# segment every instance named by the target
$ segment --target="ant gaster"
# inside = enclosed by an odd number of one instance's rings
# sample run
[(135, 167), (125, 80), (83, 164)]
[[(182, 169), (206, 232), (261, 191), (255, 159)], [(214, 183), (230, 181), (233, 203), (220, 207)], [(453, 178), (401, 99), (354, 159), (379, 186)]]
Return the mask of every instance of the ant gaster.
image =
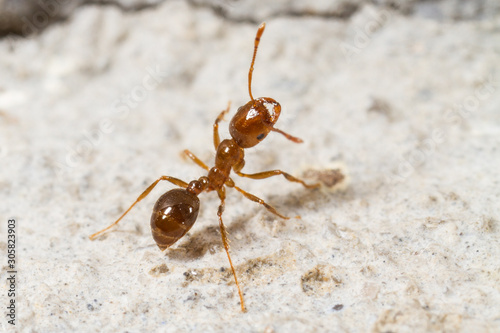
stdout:
[(112, 224), (106, 228), (90, 236), (90, 240), (95, 238), (115, 225), (140, 201), (145, 198), (158, 183), (163, 180), (168, 181), (180, 187), (167, 192), (160, 197), (154, 206), (151, 218), (151, 225), (152, 235), (156, 243), (161, 250), (165, 250), (185, 235), (195, 222), (198, 214), (200, 202), (198, 196), (202, 192), (216, 191), (221, 201), (217, 212), (222, 240), (237, 287), (242, 311), (246, 311), (242, 292), (231, 260), (226, 229), (223, 223), (222, 216), (224, 210), (226, 194), (225, 187), (233, 188), (249, 199), (262, 205), (270, 212), (284, 219), (290, 219), (278, 212), (271, 206), (256, 196), (247, 192), (236, 186), (230, 175), (232, 169), (238, 176), (254, 179), (263, 179), (282, 174), (288, 181), (297, 182), (308, 188), (318, 187), (319, 183), (311, 185), (280, 170), (274, 170), (250, 174), (240, 172), (244, 166), (244, 149), (253, 147), (259, 143), (272, 131), (280, 133), (290, 140), (296, 143), (302, 143), (301, 139), (290, 135), (274, 127), (280, 115), (281, 107), (277, 101), (269, 97), (253, 98), (251, 90), (252, 74), (259, 42), (265, 28), (265, 22), (258, 29), (254, 43), (254, 50), (248, 77), (248, 87), (251, 100), (239, 109), (229, 124), (229, 131), (232, 138), (220, 141), (218, 129), (219, 123), (229, 111), (230, 105), (217, 117), (213, 126), (213, 140), (216, 151), (215, 166), (210, 168), (196, 156), (188, 150), (184, 150), (184, 154), (201, 167), (208, 171), (208, 175), (187, 183), (179, 179), (169, 176), (162, 176), (152, 183), (120, 217)]

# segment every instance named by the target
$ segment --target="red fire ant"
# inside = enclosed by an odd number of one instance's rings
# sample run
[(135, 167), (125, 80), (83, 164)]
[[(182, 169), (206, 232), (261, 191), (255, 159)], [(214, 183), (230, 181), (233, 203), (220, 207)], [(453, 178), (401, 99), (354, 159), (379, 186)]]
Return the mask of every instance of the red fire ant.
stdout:
[(145, 198), (160, 181), (166, 180), (180, 187), (167, 192), (160, 197), (154, 206), (151, 218), (151, 226), (153, 238), (160, 249), (165, 250), (185, 235), (196, 221), (200, 202), (198, 196), (201, 192), (216, 191), (221, 202), (217, 212), (222, 240), (236, 284), (240, 299), (242, 311), (245, 311), (244, 299), (230, 256), (226, 230), (222, 219), (226, 194), (225, 187), (233, 188), (249, 199), (262, 205), (270, 212), (284, 219), (290, 219), (278, 212), (263, 200), (237, 187), (229, 175), (232, 169), (238, 176), (254, 179), (263, 179), (282, 174), (288, 181), (297, 182), (308, 188), (316, 188), (319, 184), (311, 185), (280, 170), (265, 171), (253, 174), (248, 174), (241, 172), (244, 165), (244, 149), (253, 147), (262, 141), (272, 131), (280, 133), (290, 140), (296, 143), (302, 143), (301, 139), (290, 135), (274, 127), (279, 117), (281, 110), (280, 104), (272, 98), (264, 97), (254, 99), (251, 90), (252, 72), (260, 39), (265, 29), (265, 23), (261, 23), (255, 38), (253, 55), (248, 77), (249, 96), (251, 100), (239, 109), (229, 124), (229, 131), (232, 138), (220, 141), (218, 129), (219, 123), (229, 111), (230, 105), (217, 117), (213, 126), (213, 140), (216, 151), (215, 166), (210, 168), (196, 156), (188, 150), (184, 150), (185, 155), (201, 167), (208, 171), (208, 175), (187, 183), (179, 179), (169, 176), (162, 176), (152, 183), (120, 217), (112, 224), (106, 228), (91, 235), (92, 240), (115, 225), (140, 201)]

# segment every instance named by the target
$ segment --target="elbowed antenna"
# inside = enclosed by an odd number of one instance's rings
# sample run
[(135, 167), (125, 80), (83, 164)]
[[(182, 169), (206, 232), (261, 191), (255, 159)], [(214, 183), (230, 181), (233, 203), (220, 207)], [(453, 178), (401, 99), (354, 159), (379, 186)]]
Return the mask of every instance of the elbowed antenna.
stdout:
[(248, 84), (249, 94), (252, 101), (254, 101), (254, 99), (252, 95), (251, 88), (252, 74), (254, 69), (254, 65), (258, 47), (260, 42), (260, 39), (265, 29), (265, 22), (263, 22), (259, 27), (255, 38), (254, 45), (254, 51), (248, 77)]

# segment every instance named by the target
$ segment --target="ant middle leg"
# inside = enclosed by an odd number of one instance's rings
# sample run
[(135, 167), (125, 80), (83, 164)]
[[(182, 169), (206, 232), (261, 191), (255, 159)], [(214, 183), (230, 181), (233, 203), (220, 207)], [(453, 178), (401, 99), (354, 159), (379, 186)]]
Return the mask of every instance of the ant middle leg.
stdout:
[(213, 139), (215, 150), (217, 150), (220, 143), (220, 138), (218, 129), (219, 123), (224, 117), (224, 115), (228, 113), (230, 109), (231, 103), (229, 100), (227, 108), (220, 113), (216, 119), (213, 126)]
[(222, 216), (225, 206), (225, 188), (221, 186), (221, 189), (217, 191), (219, 197), (221, 201), (218, 210), (217, 214), (219, 219), (219, 225), (221, 233), (222, 240), (230, 265), (235, 281), (239, 295), (242, 312), (245, 312), (246, 310), (244, 303), (243, 293), (240, 288), (235, 270), (233, 266), (231, 258), (229, 252), (229, 247), (226, 228), (223, 223)]
[(136, 204), (147, 196), (154, 188), (159, 182), (163, 180), (168, 181), (178, 186), (183, 188), (187, 188), (188, 184), (181, 180), (173, 177), (167, 176), (161, 176), (148, 187), (136, 200), (116, 221), (107, 227), (89, 236), (90, 239), (93, 240), (98, 236), (108, 230), (115, 225), (119, 223), (119, 222)]
[(189, 158), (199, 166), (204, 169), (208, 171), (211, 169), (200, 159), (189, 150), (187, 149), (186, 148), (183, 152), (183, 154), (187, 156)]
[(246, 174), (235, 170), (235, 172), (238, 176), (243, 177), (254, 179), (263, 179), (279, 175), (284, 175), (285, 179), (291, 182), (296, 182), (302, 184), (304, 187), (309, 188), (316, 188), (320, 186), (320, 183), (310, 184), (305, 183), (304, 181), (293, 176), (283, 171), (279, 170), (273, 170), (267, 171), (251, 174)]

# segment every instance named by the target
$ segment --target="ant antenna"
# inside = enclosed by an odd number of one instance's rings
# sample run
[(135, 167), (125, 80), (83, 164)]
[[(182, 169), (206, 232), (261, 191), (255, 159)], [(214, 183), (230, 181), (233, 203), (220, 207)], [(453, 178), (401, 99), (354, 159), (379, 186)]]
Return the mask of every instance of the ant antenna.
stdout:
[(252, 101), (254, 101), (254, 99), (252, 95), (251, 88), (252, 74), (254, 69), (254, 65), (258, 47), (260, 42), (260, 39), (265, 29), (265, 22), (263, 22), (259, 27), (255, 38), (254, 47), (254, 51), (248, 77), (248, 84), (249, 94)]

